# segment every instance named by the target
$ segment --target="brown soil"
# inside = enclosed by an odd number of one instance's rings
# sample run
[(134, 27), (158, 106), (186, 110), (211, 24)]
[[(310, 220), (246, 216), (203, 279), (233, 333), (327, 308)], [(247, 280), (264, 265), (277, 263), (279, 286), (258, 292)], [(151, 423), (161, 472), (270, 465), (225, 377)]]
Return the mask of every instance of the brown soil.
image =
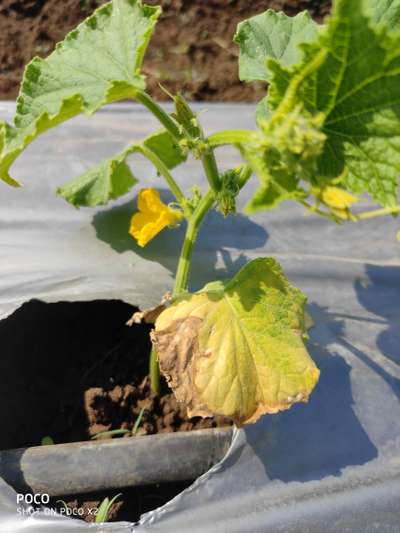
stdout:
[[(284, 11), (291, 16), (307, 8), (315, 19), (320, 20), (329, 10), (331, 0), (147, 0), (148, 5), (162, 4), (163, 14), (150, 44), (145, 61), (144, 70), (148, 77), (148, 86), (151, 93), (159, 99), (168, 98), (157, 84), (162, 83), (170, 92), (183, 91), (188, 98), (197, 100), (232, 101), (258, 101), (266, 91), (260, 83), (245, 85), (239, 82), (237, 72), (237, 48), (231, 41), (239, 21), (270, 8)], [(45, 57), (53, 50), (55, 43), (59, 41), (97, 6), (102, 4), (105, 0), (0, 0), (0, 99), (12, 99), (16, 97), (24, 66), (35, 55)]]
[(125, 326), (126, 322), (137, 308), (118, 301), (102, 301), (48, 304), (38, 301), (32, 301), (24, 305), (11, 316), (0, 322), (0, 335), (2, 350), (0, 361), (0, 388), (2, 395), (0, 406), (0, 418), (6, 431), (0, 432), (0, 449), (40, 445), (42, 437), (49, 436), (57, 443), (87, 440), (96, 433), (116, 429), (132, 429), (142, 408), (145, 408), (138, 433), (147, 434), (215, 427), (229, 424), (228, 420), (220, 418), (216, 419), (187, 418), (185, 407), (179, 404), (164, 383), (163, 393), (159, 398), (152, 395), (148, 375), (148, 363), (150, 347), (149, 334), (151, 326), (143, 325)]
[[(147, 373), (150, 348), (149, 333), (152, 326), (144, 325), (125, 326), (126, 322), (137, 308), (119, 301), (101, 301), (47, 304), (39, 301), (32, 301), (25, 304), (7, 319), (0, 321), (1, 356), (0, 361), (0, 417), (4, 431), (0, 431), (0, 449), (40, 445), (42, 438), (49, 436), (57, 443), (87, 440), (97, 432), (121, 428), (132, 429), (142, 408), (145, 409), (138, 433), (142, 435), (213, 427), (230, 424), (228, 420), (221, 418), (215, 419), (187, 418), (184, 406), (178, 404), (164, 383), (162, 396), (157, 399), (151, 392)], [(125, 489), (113, 507), (109, 519), (137, 521), (141, 514), (162, 505), (186, 488), (192, 481)], [(67, 506), (82, 514), (75, 516), (92, 522), (96, 515), (88, 509), (96, 509), (106, 496), (110, 498), (121, 491), (114, 492), (54, 498), (52, 508), (61, 509), (57, 500), (64, 500)]]

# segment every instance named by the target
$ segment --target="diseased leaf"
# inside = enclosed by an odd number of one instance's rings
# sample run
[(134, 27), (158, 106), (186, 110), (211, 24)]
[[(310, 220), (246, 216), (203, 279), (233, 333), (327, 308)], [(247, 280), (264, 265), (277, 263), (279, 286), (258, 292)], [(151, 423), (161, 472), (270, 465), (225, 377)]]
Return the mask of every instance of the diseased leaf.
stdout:
[(213, 283), (196, 293), (182, 295), (158, 317), (153, 337), (161, 368), (178, 400), (187, 404), (189, 416), (211, 416), (215, 414), (231, 417), (239, 424), (255, 422), (261, 415), (287, 409), (297, 402), (307, 400), (318, 379), (319, 372), (304, 346), (305, 331), (304, 314), (305, 296), (286, 279), (278, 263), (273, 258), (260, 258), (250, 262), (227, 284)]
[(144, 79), (140, 72), (143, 56), (155, 24), (160, 12), (159, 8), (141, 4), (141, 0), (114, 0), (96, 11), (65, 38), (63, 42), (58, 44), (55, 51), (46, 59), (34, 58), (26, 67), (17, 104), (17, 111), (14, 120), (15, 127), (4, 125), (0, 126), (0, 178), (11, 184), (17, 184), (9, 175), (10, 166), (23, 149), (36, 137), (48, 129), (83, 112), (87, 114), (92, 113), (104, 105), (113, 101), (135, 96), (135, 92), (144, 87)]
[(168, 302), (171, 301), (172, 295), (168, 291), (163, 297), (160, 303), (152, 308), (146, 309), (142, 311), (138, 311), (134, 312), (130, 319), (126, 323), (126, 325), (131, 326), (135, 324), (139, 324), (143, 323), (150, 324), (154, 324), (159, 315), (165, 310)]
[[(333, 14), (316, 42), (304, 46), (305, 53), (301, 65), (288, 69), (270, 59), (269, 67), (274, 72), (268, 102), (272, 109), (277, 108), (284, 99), (292, 80), (306, 70), (312, 59), (325, 50), (325, 58), (317, 68), (305, 75), (296, 95), (296, 105), (302, 104), (307, 112), (313, 115), (322, 113), (325, 117), (322, 131), (326, 136), (325, 148), (318, 160), (317, 177), (322, 184), (341, 176), (341, 184), (357, 194), (367, 192), (378, 202), (384, 206), (393, 206), (397, 204), (398, 177), (400, 169), (400, 32), (392, 30), (388, 33), (380, 23), (377, 28), (367, 16), (368, 8), (362, 0), (336, 0)], [(384, 18), (384, 10), (375, 12), (375, 18)]]
[(234, 40), (240, 46), (239, 67), (239, 76), (242, 81), (271, 81), (271, 76), (267, 64), (267, 60), (273, 58), (277, 60), (284, 66), (290, 66), (301, 60), (301, 52), (298, 46), (301, 43), (314, 41), (318, 32), (318, 26), (311, 18), (307, 10), (293, 17), (290, 17), (281, 12), (276, 12), (272, 10), (267, 11), (239, 23)]

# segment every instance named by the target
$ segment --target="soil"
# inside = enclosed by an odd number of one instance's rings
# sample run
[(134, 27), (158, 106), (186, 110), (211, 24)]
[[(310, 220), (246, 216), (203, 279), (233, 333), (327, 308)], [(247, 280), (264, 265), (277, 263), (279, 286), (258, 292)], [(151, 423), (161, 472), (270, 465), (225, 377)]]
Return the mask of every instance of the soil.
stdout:
[[(138, 431), (139, 435), (207, 428), (230, 425), (230, 421), (221, 417), (212, 419), (188, 418), (184, 406), (179, 405), (164, 382), (162, 395), (156, 398), (151, 392), (148, 374), (150, 347), (149, 335), (152, 325), (124, 325), (137, 308), (120, 301), (99, 301), (69, 303), (65, 302), (50, 304), (39, 301), (27, 302), (11, 316), (0, 322), (1, 355), (0, 362), (0, 387), (2, 399), (0, 406), (0, 417), (4, 431), (0, 431), (0, 450), (39, 445), (44, 437), (50, 437), (56, 443), (89, 440), (95, 433), (116, 429), (132, 429), (140, 412), (144, 408)], [(55, 500), (64, 500), (68, 508), (80, 513), (76, 516), (92, 522), (96, 515), (88, 509), (96, 509), (104, 498), (122, 492), (121, 496), (112, 508), (109, 520), (137, 521), (142, 513), (160, 506), (190, 485), (193, 480), (184, 482), (133, 488), (106, 494), (101, 493), (55, 498), (51, 508), (61, 509)]]
[(2, 395), (0, 418), (7, 431), (0, 432), (0, 449), (40, 445), (43, 437), (50, 436), (55, 443), (83, 441), (100, 432), (118, 429), (132, 429), (142, 409), (144, 409), (138, 431), (140, 435), (215, 427), (231, 423), (221, 417), (213, 419), (187, 418), (185, 406), (177, 403), (164, 381), (162, 395), (157, 397), (151, 392), (148, 370), (150, 347), (149, 333), (152, 326), (136, 324), (130, 327), (124, 324), (137, 308), (119, 301), (99, 301), (49, 304), (38, 301), (32, 301), (25, 304), (11, 316), (0, 322), (0, 336), (2, 347), (0, 362), (0, 388)]
[[(231, 42), (237, 25), (242, 20), (270, 8), (285, 11), (289, 16), (307, 8), (318, 22), (327, 14), (330, 8), (330, 0), (148, 0), (144, 3), (162, 5), (163, 14), (152, 39), (145, 59), (144, 70), (148, 77), (148, 87), (151, 94), (161, 100), (169, 98), (160, 87), (159, 82), (172, 93), (180, 90), (190, 99), (207, 101), (257, 101), (265, 95), (265, 87), (259, 83), (243, 85), (238, 79), (237, 64), (237, 47)], [(14, 99), (17, 95), (23, 69), (33, 56), (45, 57), (53, 50), (55, 43), (63, 39), (66, 34), (91, 13), (94, 8), (104, 3), (104, 0), (0, 0), (0, 99)]]

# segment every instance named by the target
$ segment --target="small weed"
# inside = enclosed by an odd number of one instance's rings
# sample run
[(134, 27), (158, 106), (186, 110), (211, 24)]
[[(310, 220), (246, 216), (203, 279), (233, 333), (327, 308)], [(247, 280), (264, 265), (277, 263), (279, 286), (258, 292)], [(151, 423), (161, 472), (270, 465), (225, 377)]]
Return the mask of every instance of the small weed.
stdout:
[(108, 431), (104, 431), (97, 433), (90, 438), (93, 440), (97, 440), (116, 437), (123, 435), (136, 436), (140, 425), (142, 420), (145, 409), (142, 408), (136, 420), (132, 430), (122, 428)]

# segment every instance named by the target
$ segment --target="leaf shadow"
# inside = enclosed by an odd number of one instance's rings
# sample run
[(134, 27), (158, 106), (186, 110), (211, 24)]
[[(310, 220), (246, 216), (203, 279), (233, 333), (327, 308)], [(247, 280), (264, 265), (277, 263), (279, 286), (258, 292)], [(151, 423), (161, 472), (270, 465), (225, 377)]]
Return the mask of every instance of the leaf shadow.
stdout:
[[(224, 218), (222, 214), (215, 211), (209, 211), (200, 230), (192, 261), (190, 277), (192, 281), (191, 290), (198, 290), (206, 283), (214, 279), (224, 279), (232, 277), (249, 259), (247, 255), (240, 251), (234, 257), (231, 250), (248, 250), (262, 248), (268, 240), (268, 234), (263, 227), (241, 214)], [(149, 261), (157, 262), (167, 269), (173, 278), (176, 271), (181, 246), (184, 238), (185, 223), (178, 228), (164, 230), (143, 248), (139, 247), (128, 232), (130, 220), (135, 210), (136, 199), (118, 206), (100, 211), (94, 215), (92, 222), (98, 238), (109, 245), (118, 253), (132, 252)], [(160, 196), (165, 203), (173, 202), (173, 197), (167, 189), (160, 189)]]
[[(381, 266), (366, 264), (366, 270), (367, 280), (363, 280), (357, 279), (354, 286), (359, 303), (368, 311), (381, 318), (384, 329), (376, 336), (376, 344), (382, 354), (396, 364), (400, 366), (400, 308), (399, 304), (400, 300), (400, 266)], [(399, 396), (400, 389), (396, 392)]]
[[(310, 332), (309, 351), (321, 372), (320, 379), (307, 404), (297, 404), (288, 411), (272, 416), (265, 416), (257, 424), (243, 428), (247, 443), (258, 457), (268, 479), (273, 480), (306, 482), (312, 480), (320, 480), (328, 476), (340, 476), (345, 467), (365, 464), (378, 456), (378, 451), (355, 413), (350, 375), (352, 368), (340, 354), (333, 352), (329, 353), (325, 347), (333, 341), (333, 330), (339, 335), (339, 343), (343, 327), (342, 321), (332, 317), (316, 304), (312, 304), (309, 310), (317, 325)], [(235, 463), (238, 458), (233, 456), (228, 460)]]
[[(327, 325), (338, 343), (359, 359), (386, 382), (396, 397), (400, 398), (400, 379), (388, 371), (373, 355), (374, 349), (370, 350), (365, 344), (375, 344), (378, 349), (380, 355), (387, 359), (390, 363), (389, 367), (396, 368), (400, 371), (400, 309), (399, 305), (400, 299), (400, 266), (385, 266), (366, 264), (366, 279), (355, 279), (354, 287), (359, 303), (370, 313), (374, 314), (377, 318), (371, 317), (350, 315), (334, 313), (330, 313), (328, 308), (320, 306), (314, 302), (310, 307), (311, 313), (320, 317)], [(361, 342), (356, 345), (347, 338), (344, 318), (362, 324), (362, 333), (364, 337)], [(380, 330), (376, 335), (376, 328), (379, 324)]]
[[(238, 446), (226, 459), (220, 468), (226, 471), (239, 461), (246, 462), (248, 476), (255, 482), (265, 484), (265, 479), (289, 482), (304, 482), (323, 479), (329, 476), (339, 477), (346, 467), (365, 465), (379, 456), (376, 428), (390, 426), (391, 412), (386, 413), (386, 419), (366, 424), (365, 420), (361, 423), (357, 413), (360, 407), (355, 405), (350, 377), (359, 360), (364, 367), (383, 380), (388, 394), (393, 393), (395, 399), (400, 397), (400, 379), (395, 374), (393, 363), (400, 364), (400, 311), (398, 303), (400, 299), (400, 267), (366, 265), (367, 279), (354, 281), (355, 292), (363, 308), (377, 316), (373, 317), (334, 313), (314, 302), (308, 308), (316, 324), (310, 331), (309, 351), (321, 372), (320, 380), (312, 394), (307, 405), (297, 404), (290, 410), (277, 415), (264, 417), (258, 423), (243, 428), (244, 438), (249, 447)], [(361, 349), (348, 339), (349, 333), (346, 329), (346, 319), (352, 321), (356, 338), (361, 337), (368, 347)], [(372, 375), (363, 371), (365, 385), (358, 380), (358, 388), (367, 386)], [(328, 351), (326, 347), (334, 344), (338, 347), (336, 351)], [(379, 352), (378, 357), (374, 357), (374, 342)], [(361, 323), (361, 330), (357, 330), (353, 323)], [(370, 427), (374, 432), (374, 440), (370, 439)], [(341, 352), (348, 353), (349, 359), (342, 357)], [(254, 462), (252, 454), (257, 454), (258, 462)], [(260, 478), (260, 465), (265, 476)]]

